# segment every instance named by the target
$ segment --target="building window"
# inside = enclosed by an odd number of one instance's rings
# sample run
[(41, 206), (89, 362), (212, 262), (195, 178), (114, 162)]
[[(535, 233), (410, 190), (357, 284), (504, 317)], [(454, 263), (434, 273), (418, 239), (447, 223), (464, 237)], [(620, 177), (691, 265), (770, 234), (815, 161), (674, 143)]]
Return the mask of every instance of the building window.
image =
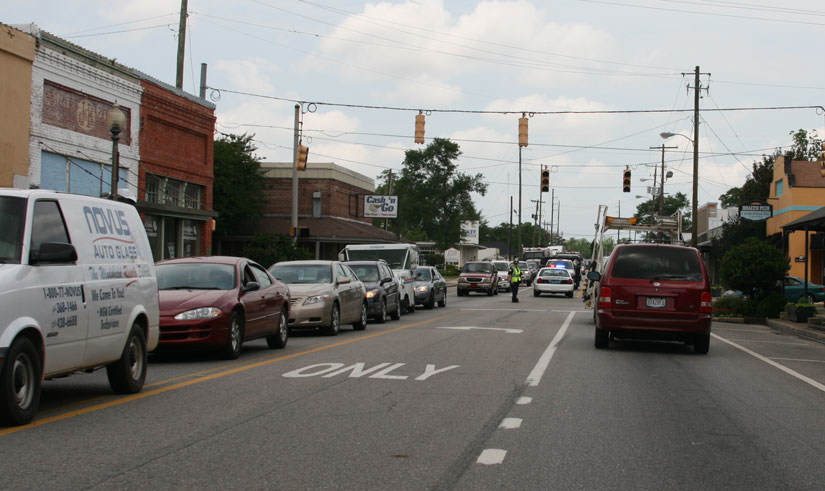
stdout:
[(776, 182), (776, 193), (775, 193), (777, 197), (781, 196), (783, 193), (783, 184), (784, 184), (782, 179), (781, 179)]
[(145, 186), (146, 194), (146, 201), (153, 203), (159, 203), (159, 196), (161, 184), (160, 179), (156, 176), (150, 174), (146, 174), (146, 182)]
[(166, 179), (164, 190), (164, 203), (168, 205), (176, 206), (180, 206), (180, 196), (181, 182), (170, 179)]
[(158, 176), (146, 173), (146, 177), (145, 194), (147, 202), (163, 204), (179, 207), (194, 209), (201, 209), (204, 186), (184, 181), (177, 180), (166, 177)]
[[(99, 197), (105, 192), (111, 192), (111, 165), (103, 164), (43, 151), (41, 151), (41, 188), (90, 196)], [(128, 187), (128, 179), (129, 169), (122, 166), (119, 169), (119, 188)]]
[(184, 208), (201, 209), (201, 191), (202, 187), (191, 183), (186, 183), (184, 194)]

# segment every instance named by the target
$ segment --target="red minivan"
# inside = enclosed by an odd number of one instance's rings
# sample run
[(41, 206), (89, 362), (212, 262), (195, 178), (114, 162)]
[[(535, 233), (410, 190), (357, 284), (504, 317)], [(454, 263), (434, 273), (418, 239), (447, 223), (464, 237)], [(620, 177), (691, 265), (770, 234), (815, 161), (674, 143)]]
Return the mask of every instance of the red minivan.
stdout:
[(595, 272), (588, 273), (588, 279), (599, 282), (597, 297), (599, 302), (594, 310), (595, 328), (595, 347), (601, 349), (608, 348), (610, 339), (617, 338), (635, 338), (677, 340), (693, 345), (695, 353), (706, 354), (709, 349), (711, 322), (711, 300), (710, 284), (704, 263), (696, 248), (661, 244), (623, 244), (616, 247), (610, 257), (603, 275)]

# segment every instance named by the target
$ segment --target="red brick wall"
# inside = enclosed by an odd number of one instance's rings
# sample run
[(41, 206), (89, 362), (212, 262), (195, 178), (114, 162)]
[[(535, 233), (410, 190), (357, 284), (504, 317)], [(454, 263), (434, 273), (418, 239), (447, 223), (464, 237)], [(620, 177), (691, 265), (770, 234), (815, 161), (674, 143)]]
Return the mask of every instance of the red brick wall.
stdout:
[[(202, 197), (202, 210), (212, 211), (213, 187), (213, 149), (215, 118), (213, 110), (180, 96), (149, 81), (141, 80), (142, 92), (139, 140), (140, 144), (139, 199), (146, 200), (145, 189), (146, 173), (153, 174), (190, 182), (204, 186), (204, 193)], [(205, 254), (212, 248), (212, 232), (211, 221), (207, 221), (202, 228), (201, 255)]]
[[(363, 194), (373, 194), (371, 191), (342, 182), (329, 179), (299, 179), (299, 192), (298, 215), (303, 216), (312, 216), (313, 210), (313, 193), (321, 190), (322, 216), (335, 216), (355, 219), (371, 224), (373, 220), (368, 218), (349, 216), (350, 209), (354, 214), (357, 201), (359, 215), (363, 215)], [(267, 180), (267, 202), (263, 214), (272, 215), (292, 216), (292, 178), (271, 178)], [(354, 196), (350, 199), (350, 194), (357, 194), (361, 195), (357, 200)]]

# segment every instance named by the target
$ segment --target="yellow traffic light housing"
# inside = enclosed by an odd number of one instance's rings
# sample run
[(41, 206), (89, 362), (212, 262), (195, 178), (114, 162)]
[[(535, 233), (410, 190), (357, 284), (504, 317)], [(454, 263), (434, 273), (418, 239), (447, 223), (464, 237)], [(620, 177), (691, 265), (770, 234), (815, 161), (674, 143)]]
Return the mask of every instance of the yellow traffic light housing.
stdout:
[(550, 172), (547, 167), (543, 167), (541, 173), (541, 192), (550, 192)]
[(520, 147), (524, 147), (528, 146), (528, 120), (525, 114), (519, 119), (518, 134), (518, 143)]
[(415, 137), (414, 141), (418, 144), (423, 144), (425, 141), (424, 137), (425, 133), (425, 115), (420, 111), (418, 115), (415, 116)]
[(299, 144), (298, 150), (298, 154), (297, 158), (296, 167), (298, 171), (303, 171), (306, 169), (308, 157), (309, 147)]
[(627, 168), (624, 170), (623, 181), (623, 192), (627, 193), (631, 192), (631, 171), (629, 167), (625, 167)]

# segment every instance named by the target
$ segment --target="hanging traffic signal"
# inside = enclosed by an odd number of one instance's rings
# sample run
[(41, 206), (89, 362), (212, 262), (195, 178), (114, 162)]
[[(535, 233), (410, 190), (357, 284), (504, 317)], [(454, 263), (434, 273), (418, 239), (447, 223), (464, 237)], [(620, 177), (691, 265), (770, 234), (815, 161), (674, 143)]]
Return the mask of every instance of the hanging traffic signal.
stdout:
[(424, 140), (425, 130), (425, 116), (421, 110), (417, 116), (416, 114), (415, 121), (415, 143), (422, 144), (426, 141)]
[(541, 192), (549, 192), (550, 188), (550, 172), (547, 167), (543, 167), (541, 173)]
[(309, 147), (299, 144), (298, 151), (298, 155), (296, 165), (297, 171), (303, 171), (306, 169), (308, 157)]
[(628, 193), (631, 191), (631, 171), (629, 167), (625, 167), (627, 168), (624, 170), (623, 181), (623, 192)]
[(523, 116), (519, 119), (518, 142), (520, 147), (524, 147), (528, 146), (528, 119), (524, 113)]

